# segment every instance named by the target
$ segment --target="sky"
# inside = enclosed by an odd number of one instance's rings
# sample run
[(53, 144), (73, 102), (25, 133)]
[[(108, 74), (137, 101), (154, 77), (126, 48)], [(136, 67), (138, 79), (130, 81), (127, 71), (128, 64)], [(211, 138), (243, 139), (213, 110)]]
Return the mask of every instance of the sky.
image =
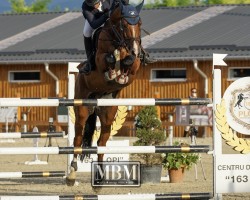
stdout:
[[(65, 9), (69, 8), (69, 10), (81, 10), (81, 7), (83, 0), (51, 0), (51, 3), (49, 5), (49, 10), (52, 11), (56, 9), (56, 8), (60, 8), (61, 11), (65, 11)], [(11, 9), (10, 4), (8, 0), (0, 0), (0, 13), (2, 13), (6, 12), (11, 11)], [(26, 4), (29, 5), (33, 0), (25, 0)], [(134, 2), (142, 2), (139, 0), (131, 0)], [(146, 0), (145, 1), (146, 3)]]
[[(81, 5), (83, 1), (84, 0), (51, 0), (51, 3), (49, 5), (49, 10), (53, 11), (55, 8), (59, 7), (61, 11), (63, 11), (67, 8), (69, 8), (71, 10), (81, 10)], [(0, 0), (0, 13), (5, 13), (3, 12), (11, 11), (10, 2), (9, 4), (8, 0)], [(28, 6), (33, 0), (25, 0)]]

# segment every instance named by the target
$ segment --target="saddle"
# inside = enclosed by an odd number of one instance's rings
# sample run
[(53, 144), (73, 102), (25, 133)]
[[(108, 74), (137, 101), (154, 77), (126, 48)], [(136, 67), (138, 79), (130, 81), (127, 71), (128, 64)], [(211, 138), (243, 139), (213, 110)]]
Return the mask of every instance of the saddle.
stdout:
[(98, 39), (102, 29), (102, 27), (99, 27), (99, 28), (95, 30), (92, 36), (92, 48), (93, 50), (91, 60), (92, 67), (91, 71), (94, 71), (96, 69), (95, 58), (98, 46)]

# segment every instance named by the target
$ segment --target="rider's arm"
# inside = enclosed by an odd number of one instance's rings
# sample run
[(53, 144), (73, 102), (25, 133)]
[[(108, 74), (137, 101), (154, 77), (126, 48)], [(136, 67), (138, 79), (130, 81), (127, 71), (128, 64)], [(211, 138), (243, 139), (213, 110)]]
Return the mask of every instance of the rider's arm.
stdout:
[(85, 18), (89, 23), (92, 28), (95, 29), (99, 28), (108, 18), (108, 14), (106, 13), (104, 13), (97, 18), (91, 11), (86, 10), (82, 12), (84, 13), (83, 14)]

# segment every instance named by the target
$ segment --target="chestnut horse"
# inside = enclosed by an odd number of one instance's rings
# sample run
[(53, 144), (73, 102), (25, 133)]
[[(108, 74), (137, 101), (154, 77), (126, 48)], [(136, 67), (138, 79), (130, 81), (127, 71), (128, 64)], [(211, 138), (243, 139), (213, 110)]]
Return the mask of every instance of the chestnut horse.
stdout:
[[(99, 34), (98, 41), (96, 48), (95, 63), (96, 69), (87, 75), (78, 73), (75, 84), (75, 99), (85, 99), (89, 98), (93, 99), (102, 98), (116, 98), (120, 90), (132, 83), (141, 64), (140, 58), (141, 50), (141, 21), (139, 15), (141, 9), (143, 5), (144, 1), (135, 7), (128, 4), (124, 6), (120, 0), (111, 12), (110, 17), (105, 23)], [(101, 124), (101, 131), (100, 136), (97, 142), (97, 146), (106, 146), (106, 143), (110, 136), (111, 126), (117, 111), (117, 106), (102, 107), (86, 106), (81, 106), (79, 107), (74, 107), (75, 115), (75, 130), (74, 147), (87, 146), (91, 146), (92, 137), (95, 129), (96, 117), (97, 115), (99, 117)], [(67, 185), (74, 185), (76, 176), (75, 171), (77, 171), (77, 155), (75, 155), (71, 163), (71, 171), (66, 180)], [(98, 161), (103, 161), (103, 154), (98, 156)], [(81, 63), (79, 67), (83, 66), (85, 63)], [(85, 155), (81, 155), (83, 160)]]

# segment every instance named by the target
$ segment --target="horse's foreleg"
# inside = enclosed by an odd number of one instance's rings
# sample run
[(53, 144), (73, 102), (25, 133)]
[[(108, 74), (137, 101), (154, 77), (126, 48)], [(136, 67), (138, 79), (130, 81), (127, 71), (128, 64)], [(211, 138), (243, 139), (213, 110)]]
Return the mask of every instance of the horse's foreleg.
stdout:
[[(84, 126), (85, 125), (77, 124), (75, 126), (75, 132), (74, 143), (74, 147), (81, 147), (83, 138), (83, 134)], [(73, 159), (71, 163), (71, 167), (73, 167), (76, 172), (78, 168), (77, 165), (77, 156), (79, 155), (75, 154), (74, 155)]]
[[(97, 145), (100, 146), (106, 146), (106, 144), (110, 136), (111, 126), (112, 125), (102, 125), (101, 128), (101, 133), (99, 138), (97, 142)], [(104, 154), (98, 154), (98, 161), (99, 165), (102, 169), (103, 171), (103, 166), (102, 162), (103, 160)], [(99, 172), (97, 172), (96, 177), (98, 177), (99, 180), (102, 180), (103, 178)]]
[[(106, 146), (106, 144), (110, 136), (111, 129), (111, 125), (102, 125), (101, 128), (101, 133), (99, 138), (97, 142), (97, 145), (100, 146)], [(103, 160), (103, 158), (104, 154), (98, 154), (98, 162), (102, 162)]]
[[(118, 108), (117, 106), (112, 106), (114, 107), (105, 107), (100, 110), (99, 116), (101, 124), (101, 131), (100, 136), (97, 142), (97, 145), (100, 146), (106, 146), (106, 144), (110, 136), (111, 130), (111, 126), (113, 122)], [(99, 154), (98, 156), (98, 160), (99, 162), (103, 161), (103, 154)]]
[[(75, 110), (76, 119), (75, 124), (75, 132), (74, 143), (74, 147), (81, 147), (83, 137), (83, 133), (84, 127), (86, 120), (86, 118), (88, 115), (82, 108), (78, 107)], [(66, 183), (68, 186), (72, 186), (75, 184), (77, 167), (77, 154), (74, 154), (74, 155), (73, 159), (71, 163), (70, 172), (66, 178)]]

